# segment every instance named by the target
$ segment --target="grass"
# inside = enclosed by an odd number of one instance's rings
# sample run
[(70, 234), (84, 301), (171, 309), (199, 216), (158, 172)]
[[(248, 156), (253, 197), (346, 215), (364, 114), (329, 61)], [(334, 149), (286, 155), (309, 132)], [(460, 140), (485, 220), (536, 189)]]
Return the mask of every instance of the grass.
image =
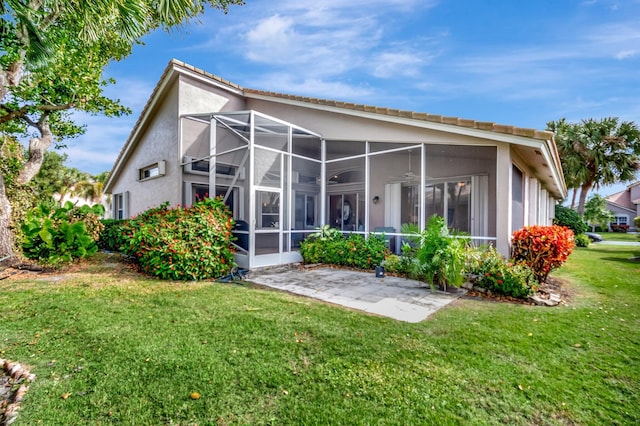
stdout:
[[(402, 323), (247, 285), (159, 282), (134, 274), (105, 257), (64, 274), (0, 281), (0, 305), (2, 309), (0, 356), (26, 364), (36, 376), (15, 425), (78, 425), (343, 424), (512, 424), (517, 425), (640, 424), (640, 263), (629, 258), (640, 255), (635, 247), (594, 246), (577, 250), (556, 276), (566, 281), (573, 298), (564, 306), (550, 308), (463, 299), (419, 324)], [(201, 399), (190, 399), (190, 392), (201, 393)]]
[(623, 233), (607, 232), (599, 233), (605, 241), (619, 241), (636, 242), (640, 242), (640, 235), (633, 233)]

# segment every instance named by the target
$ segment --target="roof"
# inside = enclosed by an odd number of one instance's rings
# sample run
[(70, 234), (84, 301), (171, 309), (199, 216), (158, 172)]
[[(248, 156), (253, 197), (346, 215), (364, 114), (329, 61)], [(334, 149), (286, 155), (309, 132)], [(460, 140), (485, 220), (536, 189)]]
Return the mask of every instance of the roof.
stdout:
[[(160, 97), (163, 88), (167, 86), (177, 72), (188, 72), (197, 77), (205, 78), (209, 83), (217, 84), (247, 97), (264, 97), (274, 100), (278, 99), (347, 110), (357, 111), (391, 117), (396, 117), (469, 129), (492, 132), (498, 134), (535, 139), (544, 142), (552, 156), (551, 160), (560, 171), (561, 163), (555, 144), (553, 132), (469, 119), (396, 109), (295, 95), (246, 88), (174, 58), (168, 63), (127, 140), (117, 158), (108, 180), (105, 185), (105, 192), (110, 191), (113, 178), (121, 168), (124, 158), (131, 148), (137, 134), (144, 125), (153, 107)], [(561, 175), (560, 191), (566, 196), (566, 188), (564, 184), (564, 179)]]

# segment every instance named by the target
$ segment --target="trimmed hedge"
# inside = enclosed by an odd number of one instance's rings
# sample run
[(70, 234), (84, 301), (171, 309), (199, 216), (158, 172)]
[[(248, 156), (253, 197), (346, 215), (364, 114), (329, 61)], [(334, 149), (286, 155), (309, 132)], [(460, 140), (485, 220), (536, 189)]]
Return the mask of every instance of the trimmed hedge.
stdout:
[(321, 263), (351, 267), (368, 270), (372, 269), (381, 264), (388, 252), (384, 237), (376, 235), (369, 235), (366, 239), (363, 235), (357, 234), (351, 234), (346, 238), (338, 233), (337, 235), (333, 235), (329, 238), (322, 238), (318, 236), (312, 236), (301, 242), (300, 252), (305, 263)]

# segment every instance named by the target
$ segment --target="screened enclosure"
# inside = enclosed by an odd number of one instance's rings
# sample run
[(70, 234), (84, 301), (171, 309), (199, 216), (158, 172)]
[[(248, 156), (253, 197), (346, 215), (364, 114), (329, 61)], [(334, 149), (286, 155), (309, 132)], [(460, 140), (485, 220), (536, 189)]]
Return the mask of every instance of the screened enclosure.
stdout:
[(255, 111), (242, 112), (186, 115), (180, 119), (180, 147), (183, 176), (183, 202), (188, 205), (203, 197), (220, 196), (230, 209), (236, 222), (237, 262), (244, 267), (259, 267), (300, 261), (299, 243), (321, 225), (327, 224), (346, 233), (384, 233), (391, 250), (399, 253), (404, 229), (423, 229), (433, 214), (441, 215), (451, 229), (469, 234), (478, 242), (495, 241), (495, 198), (496, 156), (496, 146), (471, 146), (391, 141), (324, 140), (321, 135)]

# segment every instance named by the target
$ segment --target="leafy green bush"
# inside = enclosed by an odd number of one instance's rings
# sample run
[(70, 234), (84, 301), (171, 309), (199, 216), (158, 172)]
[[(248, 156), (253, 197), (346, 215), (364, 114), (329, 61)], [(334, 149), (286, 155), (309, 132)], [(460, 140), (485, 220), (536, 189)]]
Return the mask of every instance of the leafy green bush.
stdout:
[(369, 270), (381, 264), (388, 252), (384, 238), (383, 236), (371, 235), (366, 238), (362, 235), (358, 234), (351, 234), (347, 239), (339, 233), (328, 232), (321, 232), (308, 236), (308, 238), (301, 242), (300, 252), (305, 263), (322, 263), (345, 266)]
[(633, 219), (633, 222), (636, 228), (640, 228), (640, 216), (638, 216)]
[(168, 208), (168, 203), (149, 210), (130, 220), (122, 226), (124, 242), (121, 249), (124, 253), (136, 258), (143, 271), (163, 279), (186, 280), (197, 280), (221, 277), (227, 274), (235, 264), (230, 242), (233, 238), (231, 232), (234, 222), (228, 209), (219, 198), (199, 200), (191, 208)]
[(574, 236), (575, 245), (578, 247), (588, 247), (590, 243), (590, 241), (589, 237), (585, 234), (579, 234)]
[(543, 226), (536, 225), (526, 227), (513, 233), (512, 240), (512, 246), (513, 256), (516, 261), (524, 261), (534, 272), (536, 279), (541, 283), (545, 282), (550, 272), (565, 263), (568, 257), (572, 252), (575, 245), (574, 240), (574, 234), (572, 230), (566, 227), (560, 226)]
[(589, 229), (588, 226), (578, 213), (572, 209), (558, 204), (556, 204), (555, 209), (555, 216), (553, 220), (553, 225), (563, 226), (567, 227), (573, 231), (575, 235), (583, 234)]
[(525, 264), (521, 262), (519, 263), (507, 262), (503, 256), (493, 247), (489, 247), (487, 250), (483, 251), (470, 268), (470, 274), (474, 276), (474, 284), (495, 293), (518, 298), (525, 298), (531, 295), (537, 290), (538, 282), (535, 278), (533, 271)]
[(393, 273), (403, 274), (404, 272), (401, 267), (402, 265), (400, 256), (395, 254), (391, 254), (386, 257), (382, 263), (382, 266), (384, 266), (386, 272)]
[(431, 285), (453, 286), (457, 287), (462, 284), (465, 278), (464, 270), (466, 259), (466, 248), (468, 244), (468, 238), (451, 236), (443, 218), (439, 216), (432, 216), (429, 220), (427, 228), (421, 233), (420, 246), (417, 250), (416, 256), (419, 263), (421, 278)]
[(63, 263), (67, 263), (94, 253), (98, 250), (96, 239), (103, 227), (98, 218), (105, 212), (102, 205), (76, 207), (68, 201), (64, 206), (53, 209), (45, 204), (41, 204), (27, 213), (25, 220), (20, 227), (23, 235), (21, 247), (24, 255), (28, 258), (37, 260), (52, 266), (58, 266)]
[(100, 235), (98, 242), (98, 245), (100, 249), (112, 251), (116, 252), (120, 250), (127, 240), (125, 238), (125, 233), (128, 228), (128, 220), (106, 219), (101, 221), (104, 227)]

